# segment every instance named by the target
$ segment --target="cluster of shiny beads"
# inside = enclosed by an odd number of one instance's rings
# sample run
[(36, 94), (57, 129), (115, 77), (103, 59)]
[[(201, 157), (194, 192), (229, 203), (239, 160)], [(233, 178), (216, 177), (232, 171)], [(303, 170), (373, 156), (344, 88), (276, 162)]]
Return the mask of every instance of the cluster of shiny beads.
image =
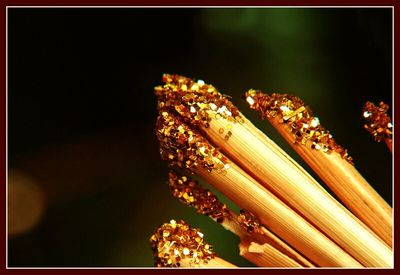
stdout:
[(389, 106), (383, 102), (379, 102), (379, 107), (370, 102), (366, 102), (363, 109), (363, 116), (368, 123), (363, 126), (369, 133), (373, 135), (375, 140), (379, 142), (388, 139), (392, 139), (392, 131), (393, 125), (392, 125), (390, 116), (387, 114)]
[(321, 125), (318, 118), (312, 115), (312, 112), (308, 106), (305, 106), (303, 101), (298, 97), (286, 94), (275, 94), (275, 93), (268, 95), (256, 90), (250, 90), (244, 95), (251, 108), (261, 113), (262, 118), (277, 118), (280, 123), (287, 124), (295, 137), (295, 141), (304, 145), (309, 144), (312, 149), (319, 150), (328, 153), (334, 151), (340, 154), (342, 158), (353, 164), (352, 159), (348, 154), (347, 150), (337, 144), (328, 130), (324, 129)]
[(173, 171), (169, 171), (169, 179), (168, 183), (174, 197), (176, 197), (179, 201), (185, 205), (191, 206), (196, 208), (198, 213), (206, 215), (216, 220), (217, 222), (222, 223), (225, 218), (232, 219), (231, 212), (228, 210), (226, 205), (220, 202), (216, 196), (209, 190), (203, 188), (195, 181), (189, 177), (180, 175)]
[(259, 221), (253, 214), (248, 211), (242, 209), (241, 211), (240, 209), (240, 214), (238, 215), (237, 220), (240, 225), (244, 230), (250, 234), (258, 234), (263, 235), (264, 233), (262, 229), (262, 226)]
[(199, 166), (205, 168), (208, 172), (215, 171), (222, 174), (226, 174), (229, 167), (228, 160), (201, 135), (186, 124), (182, 122), (180, 117), (175, 116), (166, 111), (162, 111), (157, 119), (156, 134), (160, 144), (160, 150), (161, 158), (169, 162), (170, 166), (173, 167), (186, 168), (193, 172), (194, 169)]
[[(201, 80), (195, 81), (189, 78), (177, 75), (163, 74), (163, 81), (166, 85), (155, 87), (155, 94), (158, 99), (158, 108), (159, 112), (165, 111), (178, 114), (184, 118), (184, 122), (192, 126), (196, 126), (202, 128), (208, 128), (210, 123), (214, 119), (224, 118), (233, 123), (243, 123), (244, 121), (240, 115), (238, 109), (228, 100), (226, 96), (220, 93), (214, 86), (207, 84)], [(225, 138), (227, 139), (231, 136), (230, 129), (226, 129)]]
[(155, 262), (156, 266), (161, 267), (179, 267), (182, 260), (188, 260), (190, 266), (196, 267), (200, 264), (205, 264), (216, 256), (211, 245), (206, 243), (203, 238), (203, 234), (197, 229), (193, 228), (183, 221), (177, 222), (171, 219), (170, 223), (166, 223), (158, 227), (150, 239), (150, 244), (154, 254)]

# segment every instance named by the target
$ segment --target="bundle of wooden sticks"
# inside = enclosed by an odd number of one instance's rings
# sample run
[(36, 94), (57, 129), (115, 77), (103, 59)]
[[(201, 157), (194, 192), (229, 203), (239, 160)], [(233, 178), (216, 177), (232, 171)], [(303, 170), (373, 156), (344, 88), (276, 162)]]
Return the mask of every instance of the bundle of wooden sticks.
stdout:
[[(272, 124), (340, 200), (336, 200), (321, 185), (287, 154), (254, 125), (217, 89), (201, 80), (196, 81), (182, 76), (165, 74), (163, 78), (164, 85), (155, 88), (159, 115), (157, 121), (156, 134), (160, 143), (160, 153), (171, 169), (168, 182), (173, 195), (184, 204), (195, 207), (199, 213), (207, 215), (240, 237), (239, 253), (258, 266), (281, 267), (393, 267), (392, 242), (392, 209), (358, 172), (346, 150), (337, 144), (328, 130), (324, 129), (317, 118), (300, 98), (284, 94), (265, 94), (260, 91), (250, 90), (244, 95), (251, 108), (257, 111)], [(151, 237), (151, 245), (158, 266), (190, 267), (194, 266), (209, 267), (233, 267), (230, 263), (216, 256), (209, 244), (205, 245), (202, 234), (184, 222), (172, 221), (161, 226)], [(196, 174), (219, 190), (243, 210), (237, 215), (220, 202), (214, 194), (203, 188), (191, 178), (191, 174)], [(391, 140), (391, 121), (386, 124), (385, 137)]]

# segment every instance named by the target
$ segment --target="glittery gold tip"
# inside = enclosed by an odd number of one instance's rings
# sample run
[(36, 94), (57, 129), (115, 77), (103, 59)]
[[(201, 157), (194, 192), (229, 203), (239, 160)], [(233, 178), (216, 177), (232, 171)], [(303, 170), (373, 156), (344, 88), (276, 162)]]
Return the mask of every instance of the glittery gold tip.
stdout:
[(264, 235), (264, 233), (262, 229), (262, 225), (261, 225), (259, 220), (251, 213), (245, 210), (240, 210), (240, 214), (237, 218), (237, 220), (241, 227), (247, 232), (251, 234), (257, 234)]
[(156, 134), (160, 143), (160, 152), (162, 159), (167, 160), (171, 167), (187, 168), (192, 171), (194, 169), (199, 166), (204, 168), (211, 172), (212, 170), (221, 173), (226, 173), (229, 167), (228, 160), (215, 148), (208, 142), (206, 138), (181, 121), (181, 118), (173, 115), (166, 111), (162, 111), (157, 119)]
[(170, 223), (165, 223), (158, 228), (150, 238), (150, 244), (154, 254), (155, 264), (158, 267), (177, 267), (181, 266), (181, 260), (188, 260), (190, 266), (196, 267), (200, 264), (207, 264), (209, 260), (213, 259), (216, 255), (211, 245), (206, 243), (203, 238), (203, 234), (197, 229), (193, 228), (183, 221), (177, 222), (171, 219)]
[(211, 120), (214, 119), (225, 118), (233, 122), (243, 122), (243, 118), (241, 117), (237, 108), (228, 100), (226, 96), (220, 93), (214, 86), (207, 84), (201, 80), (195, 81), (189, 78), (177, 75), (163, 74), (163, 81), (165, 85), (155, 87), (155, 94), (158, 99), (158, 109), (160, 113), (165, 111), (174, 114), (178, 114), (184, 118), (184, 122), (193, 126), (208, 128)]
[(322, 151), (328, 153), (334, 151), (340, 154), (342, 158), (353, 164), (352, 159), (348, 154), (347, 150), (337, 144), (328, 130), (324, 129), (320, 124), (318, 117), (313, 116), (311, 109), (307, 106), (305, 106), (304, 102), (298, 97), (286, 94), (276, 94), (274, 93), (269, 95), (255, 90), (249, 90), (245, 95), (247, 101), (250, 105), (251, 108), (261, 113), (262, 118), (278, 118), (279, 123), (287, 124), (294, 135), (297, 142), (304, 145), (308, 145), (313, 149)]
[(169, 186), (172, 192), (173, 196), (177, 198), (179, 201), (185, 205), (191, 206), (196, 208), (198, 213), (206, 215), (216, 220), (217, 222), (222, 223), (225, 218), (232, 219), (231, 212), (227, 208), (225, 204), (221, 203), (215, 195), (209, 190), (203, 188), (195, 181), (189, 177), (185, 176), (179, 175), (175, 172), (171, 170), (169, 173)]
[(381, 142), (387, 139), (392, 139), (392, 131), (393, 125), (392, 125), (390, 116), (387, 114), (389, 106), (383, 102), (380, 102), (378, 107), (371, 102), (366, 102), (363, 108), (363, 116), (367, 123), (363, 126), (368, 132), (374, 136), (375, 141)]

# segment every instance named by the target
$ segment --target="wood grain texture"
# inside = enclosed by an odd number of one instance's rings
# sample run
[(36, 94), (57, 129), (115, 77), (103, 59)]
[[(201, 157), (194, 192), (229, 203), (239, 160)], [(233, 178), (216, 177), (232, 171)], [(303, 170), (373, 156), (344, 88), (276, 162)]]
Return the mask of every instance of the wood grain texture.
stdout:
[(275, 196), (234, 163), (230, 161), (230, 167), (226, 175), (215, 171), (209, 172), (203, 168), (198, 168), (195, 172), (204, 179), (226, 195), (230, 199), (242, 208), (248, 210), (258, 218), (260, 222), (294, 248), (319, 266), (332, 267), (361, 267), (362, 265), (336, 244)]
[(267, 244), (260, 245), (260, 244), (244, 240), (239, 244), (240, 253), (243, 257), (259, 266), (266, 267), (290, 267), (301, 268), (304, 267), (293, 259), (284, 254), (280, 252), (277, 253), (271, 245)]
[[(250, 201), (268, 190), (269, 198), (273, 194), (288, 208), (285, 203), (325, 234), (365, 266), (382, 267), (391, 267), (393, 260), (391, 248), (373, 233), (357, 218), (331, 196), (307, 173), (302, 169), (270, 139), (266, 135), (262, 138), (259, 130), (248, 121), (242, 124), (238, 123), (233, 124), (225, 119), (212, 120), (209, 128), (203, 129), (212, 143), (217, 146), (234, 162), (246, 171), (246, 176), (241, 173), (236, 173), (233, 178), (227, 181), (236, 186), (238, 190), (243, 191), (243, 196), (248, 196)], [(300, 223), (296, 224), (299, 219), (290, 224), (275, 215), (274, 222), (264, 216), (262, 221), (265, 225), (273, 227), (273, 231), (283, 238), (280, 234), (294, 233), (287, 230), (277, 233), (283, 229), (278, 227), (289, 227), (295, 225), (300, 229)], [(255, 180), (265, 187), (258, 186), (249, 192), (234, 183), (236, 176), (240, 182)], [(298, 241), (306, 236), (293, 236), (296, 234), (288, 234), (285, 240), (290, 243), (294, 242), (299, 246), (311, 244), (304, 240)], [(227, 127), (229, 123), (232, 128), (232, 136), (227, 140), (219, 133), (219, 129)], [(268, 211), (276, 211), (275, 207), (271, 208), (260, 201), (257, 206), (264, 209), (264, 214)], [(308, 251), (310, 255), (308, 258), (318, 260), (317, 253)], [(334, 265), (326, 258), (318, 255), (322, 260), (323, 264)], [(283, 208), (279, 209), (287, 214), (288, 210)], [(277, 219), (281, 221), (280, 225), (276, 226)], [(250, 212), (255, 213), (254, 206)], [(303, 246), (302, 253), (306, 251)], [(249, 209), (245, 205), (243, 209)], [(315, 249), (310, 246), (311, 251)]]
[(268, 120), (288, 142), (293, 148), (308, 164), (350, 210), (373, 231), (389, 245), (392, 246), (392, 230), (393, 226), (392, 217), (392, 209), (386, 202), (371, 186), (356, 169), (356, 168), (341, 157), (339, 153), (333, 152), (328, 154), (318, 150), (313, 150), (307, 144), (303, 145), (295, 142), (295, 137), (290, 131), (287, 125), (279, 123), (275, 117)]

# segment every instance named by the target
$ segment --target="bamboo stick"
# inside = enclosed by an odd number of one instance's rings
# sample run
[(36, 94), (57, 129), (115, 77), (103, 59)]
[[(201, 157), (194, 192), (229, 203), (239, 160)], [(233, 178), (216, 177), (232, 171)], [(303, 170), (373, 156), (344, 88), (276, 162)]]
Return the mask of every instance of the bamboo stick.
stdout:
[(168, 176), (168, 185), (173, 196), (178, 199), (178, 201), (187, 206), (194, 207), (197, 211), (197, 213), (208, 216), (217, 223), (240, 238), (248, 237), (249, 234), (245, 231), (238, 221), (238, 216), (224, 204), (218, 200), (218, 198), (209, 190), (202, 188), (196, 181), (191, 178), (173, 170), (170, 170)]
[(315, 265), (306, 259), (306, 258), (284, 242), (272, 232), (266, 228), (262, 226), (260, 229), (263, 233), (260, 237), (266, 239), (264, 240), (258, 241), (259, 244), (267, 244), (277, 249), (284, 255), (285, 255), (305, 267), (315, 267)]
[[(392, 209), (361, 175), (351, 163), (346, 151), (335, 143), (328, 132), (320, 126), (318, 118), (314, 117), (311, 113), (310, 109), (298, 98), (293, 96), (272, 94), (268, 95), (252, 90), (245, 94), (252, 99), (252, 108), (260, 112), (288, 142), (292, 147), (308, 164), (339, 198), (350, 210), (390, 246), (392, 245)], [(285, 121), (284, 116), (289, 116), (289, 111), (285, 109), (288, 105), (293, 105), (291, 109), (298, 109), (302, 108), (302, 112), (291, 117)], [(324, 152), (325, 143), (330, 148), (331, 152)], [(318, 141), (325, 137), (328, 139), (324, 143)]]
[(215, 149), (206, 139), (175, 116), (165, 112), (160, 115), (157, 122), (157, 136), (160, 142), (160, 149), (162, 158), (170, 161), (171, 166), (180, 167), (185, 166), (190, 169), (222, 192), (240, 207), (249, 211), (257, 217), (264, 225), (313, 262), (321, 266), (361, 267), (360, 263), (352, 257), (276, 197), (257, 182), (233, 162)]
[[(170, 112), (180, 116), (182, 120), (196, 127), (235, 162), (243, 168), (253, 177), (269, 189), (282, 200), (297, 211), (310, 222), (315, 225), (358, 260), (366, 266), (392, 266), (392, 256), (390, 248), (378, 238), (364, 225), (334, 199), (321, 189), (313, 179), (302, 170), (286, 155), (281, 154), (281, 150), (276, 150), (276, 145), (271, 141), (266, 143), (267, 138), (260, 139), (257, 133), (248, 129), (256, 128), (250, 124), (244, 126), (245, 121), (237, 108), (213, 87), (201, 81), (195, 82), (185, 77), (164, 75), (165, 87), (156, 87), (155, 91), (159, 101), (158, 108), (162, 117), (168, 117)], [(181, 159), (186, 153), (187, 148), (182, 148), (176, 151), (170, 162), (180, 167), (193, 168), (198, 160), (198, 156), (191, 159)], [(224, 164), (213, 162), (206, 159), (202, 176), (206, 176), (205, 172), (224, 171)], [(258, 192), (266, 192), (265, 188), (258, 187), (249, 193), (237, 187), (252, 199)], [(210, 159), (214, 158), (205, 152), (206, 146), (199, 146), (192, 150), (198, 150), (200, 155), (205, 154)], [(218, 178), (223, 182), (234, 185), (234, 179)], [(248, 177), (238, 173), (240, 182)], [(258, 217), (266, 226), (268, 220), (263, 217)], [(168, 151), (162, 152), (163, 158), (168, 159)], [(264, 207), (264, 210), (270, 209), (261, 202), (257, 207)], [(285, 241), (292, 244), (288, 239), (296, 236), (286, 237)], [(175, 132), (185, 131), (177, 128)], [(277, 231), (271, 230), (282, 237)], [(194, 137), (189, 133), (189, 139)], [(221, 154), (222, 160), (226, 157)], [(250, 211), (256, 215), (256, 211)], [(281, 221), (283, 225), (286, 221)]]
[(222, 192), (234, 202), (242, 208), (247, 209), (252, 213), (268, 228), (308, 258), (319, 266), (332, 267), (359, 267), (361, 266), (357, 261), (319, 231), (263, 187), (251, 177), (232, 162), (229, 162), (230, 167), (228, 172), (224, 175), (219, 172), (213, 170), (210, 172), (200, 167), (194, 171), (197, 174)]
[[(239, 245), (240, 251), (240, 255), (241, 255), (251, 262), (252, 262), (259, 266), (268, 267), (283, 267), (300, 268), (304, 267), (298, 263), (291, 258), (286, 255), (282, 253), (277, 254), (273, 252), (273, 247), (267, 243), (261, 245), (257, 243), (248, 241), (246, 240), (242, 240)], [(268, 265), (264, 264), (268, 262)]]
[(390, 248), (372, 233), (346, 209), (338, 203), (334, 198), (317, 186), (317, 182), (310, 182), (311, 177), (307, 176), (289, 161), (271, 147), (265, 144), (250, 132), (239, 128), (234, 130), (235, 134), (230, 137), (228, 141), (221, 138), (218, 129), (227, 127), (229, 122), (222, 118), (212, 122), (207, 130), (208, 135), (213, 142), (219, 145), (223, 152), (227, 152), (230, 157), (252, 175), (255, 179), (304, 216), (358, 260), (366, 266), (392, 266), (392, 254)]
[[(269, 253), (265, 256), (257, 255), (254, 263), (260, 266), (295, 267), (314, 267), (314, 265), (270, 231), (261, 225), (257, 219), (247, 211), (242, 210), (239, 216), (218, 200), (218, 198), (209, 190), (202, 188), (195, 180), (171, 170), (169, 173), (169, 178), (168, 183), (173, 196), (177, 198), (182, 204), (196, 208), (198, 213), (209, 216), (213, 220), (240, 238), (243, 243), (255, 242), (261, 245), (266, 244), (264, 251), (258, 252), (258, 254)], [(284, 262), (279, 262), (281, 258)]]
[(392, 209), (351, 164), (346, 161), (337, 153), (326, 154), (320, 151), (313, 151), (299, 144), (294, 144), (293, 136), (288, 133), (285, 126), (278, 126), (275, 121), (271, 122), (276, 128), (280, 127), (279, 131), (284, 138), (288, 140), (297, 153), (301, 156), (348, 208), (390, 246), (392, 246), (392, 232), (393, 228), (392, 215)]

